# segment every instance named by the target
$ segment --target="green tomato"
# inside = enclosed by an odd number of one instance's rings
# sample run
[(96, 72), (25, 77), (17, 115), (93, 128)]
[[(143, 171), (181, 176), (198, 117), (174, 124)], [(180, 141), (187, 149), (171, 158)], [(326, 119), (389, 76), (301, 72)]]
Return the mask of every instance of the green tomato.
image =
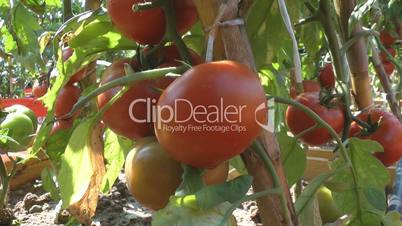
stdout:
[(27, 116), (23, 113), (15, 112), (16, 113), (11, 113), (7, 115), (3, 122), (0, 124), (0, 128), (4, 129), (8, 129), (8, 136), (14, 139), (18, 144), (10, 140), (6, 142), (3, 148), (10, 152), (15, 152), (20, 151), (25, 149), (27, 145), (31, 142), (32, 138), (32, 134), (34, 133), (34, 129), (32, 120)]
[(340, 218), (342, 216), (343, 216), (342, 212), (338, 209), (333, 199), (331, 191), (326, 187), (322, 186), (317, 192), (317, 198), (319, 203), (319, 207), (320, 215), (324, 224), (326, 223), (330, 223), (334, 222)]
[(37, 118), (34, 112), (29, 108), (23, 105), (17, 105), (19, 104), (15, 105), (5, 108), (4, 111), (8, 113), (22, 113), (29, 117), (31, 120), (35, 131), (37, 128)]

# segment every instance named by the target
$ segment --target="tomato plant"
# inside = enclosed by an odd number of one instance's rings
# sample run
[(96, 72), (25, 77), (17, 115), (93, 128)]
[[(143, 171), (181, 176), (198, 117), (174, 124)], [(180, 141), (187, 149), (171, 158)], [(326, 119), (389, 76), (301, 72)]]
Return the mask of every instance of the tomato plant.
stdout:
[[(315, 81), (309, 80), (305, 80), (302, 82), (303, 86), (304, 92), (320, 92), (321, 89), (320, 84)], [(293, 99), (297, 97), (297, 94), (296, 89), (293, 85), (290, 89), (289, 95), (293, 98)]]
[[(304, 105), (309, 108), (313, 111), (321, 118), (329, 124), (337, 133), (341, 132), (344, 126), (345, 118), (344, 113), (342, 109), (338, 104), (334, 103), (329, 103), (335, 106), (328, 107), (320, 103), (319, 93), (315, 92), (310, 93), (304, 93), (299, 95), (295, 100), (297, 102)], [(297, 108), (292, 106), (289, 106), (286, 112), (286, 122), (290, 130), (293, 134), (297, 136), (298, 134), (315, 126), (315, 122), (313, 119)], [(312, 130), (307, 132), (300, 137), (301, 140), (307, 144), (312, 145), (321, 145), (326, 143), (332, 140), (331, 136), (326, 129), (322, 128), (316, 128)]]
[[(184, 74), (163, 91), (157, 105), (160, 108), (174, 108), (175, 120), (165, 120), (171, 117), (171, 112), (165, 111), (158, 112), (155, 128), (156, 136), (163, 147), (177, 160), (196, 167), (207, 168), (212, 168), (245, 150), (261, 131), (261, 127), (256, 122), (265, 123), (266, 119), (265, 96), (261, 86), (255, 74), (245, 66), (232, 61), (219, 61), (195, 66)], [(186, 132), (172, 132), (165, 128), (180, 126), (190, 129)], [(223, 118), (218, 117), (225, 108), (233, 108), (232, 113), (228, 114)], [(197, 108), (201, 111), (199, 115), (189, 115), (192, 108)], [(200, 130), (191, 130), (192, 125), (201, 126)], [(220, 106), (220, 109), (205, 109), (209, 106)], [(225, 128), (229, 128), (227, 132), (218, 131)], [(178, 99), (186, 101), (181, 103), (176, 103)], [(224, 87), (220, 84), (229, 84)], [(189, 107), (186, 103), (192, 103)], [(233, 127), (231, 132), (229, 127)]]
[[(157, 7), (139, 12), (134, 12), (132, 9), (133, 4), (145, 3), (151, 1), (127, 0), (122, 1), (118, 0), (109, 0), (107, 3), (108, 12), (115, 26), (126, 36), (141, 44), (156, 44), (161, 41), (165, 33), (166, 27), (165, 15), (161, 8)], [(179, 33), (182, 34), (188, 31), (194, 24), (197, 20), (197, 14), (195, 6), (191, 0), (185, 0), (183, 1), (177, 0), (172, 1), (176, 14), (176, 28)]]
[[(136, 145), (133, 150), (131, 150), (127, 157), (125, 168), (125, 173), (128, 187), (131, 193), (141, 204), (151, 209), (156, 210), (163, 208), (167, 205), (169, 199), (174, 193), (182, 181), (181, 176), (182, 178), (183, 171), (180, 163), (172, 159), (155, 138), (146, 138), (145, 141), (139, 141), (139, 145)], [(215, 169), (207, 170), (204, 175), (204, 182), (209, 185), (222, 183), (226, 180), (228, 172), (228, 165), (226, 161)]]
[(335, 75), (333, 69), (332, 64), (326, 64), (322, 70), (320, 72), (318, 76), (319, 81), (322, 87), (329, 89), (333, 89), (335, 86)]
[[(29, 91), (38, 74), (44, 82), (36, 83), (33, 92), (48, 109), (48, 115), (40, 119), (39, 128), (35, 131), (35, 121), (27, 110), (17, 107), (0, 112), (0, 149), (26, 149), (30, 156), (47, 157), (52, 163), (42, 174), (43, 188), (74, 217), (68, 224), (92, 225), (94, 216), (102, 224), (108, 224), (98, 217), (105, 205), (97, 207), (99, 192), (106, 194), (118, 187), (124, 165), (129, 190), (140, 204), (156, 211), (152, 213), (152, 225), (231, 225), (233, 210), (245, 201), (256, 200), (261, 224), (271, 226), (321, 225), (319, 216), (325, 224), (340, 220), (347, 225), (400, 225), (402, 204), (394, 201), (393, 197), (401, 197), (401, 176), (390, 177), (393, 168), (385, 168), (399, 160), (400, 103), (402, 88), (399, 44), (400, 20), (400, 5), (398, 1), (311, 1), (231, 1), (199, 0), (152, 0), (64, 1), (62, 5), (57, 1), (17, 1), (0, 2), (0, 108), (24, 99), (33, 100)], [(20, 176), (19, 170), (30, 170), (23, 160), (17, 170), (5, 171), (0, 157), (0, 216), (6, 208), (7, 191), (14, 175)], [(386, 73), (395, 75), (387, 80), (382, 73), (373, 74), (372, 64), (377, 71), (380, 60)], [(388, 107), (393, 116), (386, 109), (370, 110), (374, 104)], [(385, 189), (392, 181), (392, 198)], [(22, 145), (10, 148), (13, 139)], [(29, 135), (24, 129), (30, 129), (28, 117), (33, 125)], [(18, 219), (23, 225), (33, 220)], [(396, 173), (402, 169), (402, 164), (397, 164)], [(127, 204), (114, 202), (119, 208)], [(295, 193), (289, 190), (296, 184)], [(133, 219), (129, 210), (127, 219)], [(239, 210), (233, 213), (239, 219)], [(380, 110), (379, 117), (373, 117)]]
[(399, 160), (402, 156), (402, 126), (397, 118), (390, 113), (380, 109), (372, 109), (361, 114), (357, 116), (357, 118), (369, 124), (370, 128), (362, 128), (358, 123), (354, 122), (351, 127), (351, 135), (356, 136), (362, 139), (367, 139), (374, 140), (380, 143), (384, 147), (384, 152), (379, 152), (375, 153), (375, 156), (382, 161), (384, 165), (389, 166)]

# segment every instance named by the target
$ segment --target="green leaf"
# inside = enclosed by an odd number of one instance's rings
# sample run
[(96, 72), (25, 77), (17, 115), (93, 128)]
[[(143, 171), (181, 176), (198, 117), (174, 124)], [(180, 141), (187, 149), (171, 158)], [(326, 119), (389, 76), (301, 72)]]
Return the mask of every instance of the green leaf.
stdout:
[[(11, 17), (11, 27), (7, 27), (10, 33), (16, 44), (15, 48), (6, 47), (6, 51), (10, 51), (14, 56), (19, 63), (32, 72), (35, 72), (38, 65), (40, 69), (46, 68), (39, 52), (39, 48), (37, 32), (42, 29), (38, 23), (35, 17), (21, 4), (17, 4), (12, 10)], [(10, 41), (7, 42), (10, 44)]]
[(51, 40), (53, 35), (54, 35), (54, 32), (51, 32), (48, 31), (44, 32), (40, 35), (39, 40), (40, 53), (42, 54), (45, 49)]
[(226, 202), (226, 201), (232, 203), (244, 197), (247, 192), (250, 188), (253, 180), (251, 176), (242, 175), (238, 177), (233, 180), (218, 185), (206, 186), (201, 189), (194, 194), (198, 209), (202, 210), (206, 210), (216, 206), (221, 203)]
[(369, 187), (364, 187), (363, 190), (365, 196), (369, 203), (377, 209), (382, 211), (386, 211), (387, 207), (387, 203), (384, 191), (378, 190), (377, 188)]
[[(332, 192), (334, 200), (340, 210), (350, 215), (352, 219), (348, 225), (366, 226), (367, 225), (378, 225), (385, 213), (383, 205), (380, 204), (380, 197), (373, 198), (373, 192), (378, 193), (385, 190), (385, 186), (389, 183), (389, 175), (387, 170), (381, 162), (377, 158), (373, 156), (373, 152), (383, 149), (377, 142), (369, 140), (361, 140), (356, 138), (349, 139), (347, 152), (353, 167), (355, 174), (354, 176), (350, 168), (343, 170), (332, 178), (330, 182), (338, 186), (328, 186)], [(331, 163), (331, 169), (338, 169), (346, 163), (341, 158)], [(378, 196), (380, 194), (374, 194)]]
[(28, 8), (34, 12), (38, 14), (43, 14), (45, 11), (45, 6), (46, 6), (44, 1), (38, 0), (21, 0), (20, 2)]
[(383, 224), (383, 226), (402, 226), (402, 221), (400, 220), (401, 218), (401, 214), (396, 211), (389, 211), (384, 217), (382, 222)]
[(318, 190), (328, 179), (336, 174), (336, 172), (332, 172), (330, 173), (325, 173), (321, 174), (315, 178), (308, 185), (303, 191), (297, 199), (295, 203), (295, 210), (297, 215), (302, 215), (306, 214), (305, 211), (309, 211), (310, 205), (311, 207), (313, 200), (314, 202), (315, 195)]
[(133, 145), (132, 141), (117, 135), (110, 130), (106, 130), (105, 135), (105, 141), (104, 156), (106, 163), (106, 173), (103, 179), (101, 189), (103, 193), (107, 193), (111, 188), (118, 177), (123, 166), (125, 161), (126, 156), (131, 149)]
[(76, 23), (72, 23), (71, 25), (66, 24), (65, 26), (75, 31), (75, 35), (68, 43), (70, 47), (74, 49), (73, 55), (61, 66), (59, 62), (57, 67), (62, 77), (69, 78), (76, 72), (96, 59), (101, 52), (115, 50), (128, 50), (136, 48), (136, 43), (124, 36), (116, 30), (112, 23), (108, 14), (103, 11), (99, 10), (90, 14), (82, 15), (78, 17)]
[[(270, 66), (259, 71), (260, 72), (261, 79), (265, 92), (269, 94), (281, 97), (289, 97), (288, 90), (286, 83), (286, 79), (285, 81), (287, 71), (282, 71), (284, 70), (278, 71), (274, 67)], [(279, 131), (281, 130), (283, 126), (284, 118), (287, 107), (286, 105), (278, 104), (274, 104), (275, 112), (274, 117), (275, 125), (275, 129)]]
[(56, 183), (56, 174), (54, 170), (49, 168), (45, 168), (41, 173), (42, 185), (44, 190), (50, 193), (53, 200), (59, 200), (60, 198), (59, 190)]
[[(280, 13), (277, 1), (269, 0), (260, 0), (253, 3), (246, 15), (246, 30), (249, 37), (253, 52), (256, 59), (256, 63), (258, 69), (271, 63), (277, 54), (292, 53), (292, 43), (289, 35), (286, 30), (285, 26)], [(300, 1), (295, 0), (291, 0), (286, 2), (290, 16), (293, 22), (298, 21), (298, 16), (300, 12)], [(286, 56), (287, 60), (291, 60), (291, 56)]]
[(300, 214), (299, 217), (299, 224), (302, 226), (321, 226), (323, 225), (319, 210), (319, 205), (318, 201), (316, 197), (313, 197), (313, 200), (310, 202), (308, 204)]
[(183, 226), (209, 226), (213, 225), (230, 226), (234, 226), (233, 222), (228, 221), (224, 224), (221, 224), (221, 222), (224, 218), (225, 212), (232, 206), (228, 203), (223, 203), (216, 207), (211, 209), (205, 210), (196, 210), (182, 206), (180, 202), (175, 199), (171, 199), (167, 207), (163, 209), (156, 212), (153, 216), (152, 225), (155, 226), (164, 226), (168, 225)]
[(60, 187), (61, 198), (63, 202), (63, 209), (80, 200), (83, 194), (87, 189), (89, 185), (92, 174), (93, 175), (90, 156), (89, 154), (90, 150), (88, 146), (88, 137), (92, 131), (93, 119), (88, 119), (77, 126), (74, 130), (64, 154), (58, 176), (58, 180)]
[(304, 174), (307, 162), (306, 152), (303, 148), (297, 141), (295, 138), (288, 136), (286, 132), (283, 131), (279, 133), (278, 132), (277, 136), (281, 152), (281, 156), (284, 169), (287, 181), (290, 186), (294, 185), (299, 179), (301, 179)]

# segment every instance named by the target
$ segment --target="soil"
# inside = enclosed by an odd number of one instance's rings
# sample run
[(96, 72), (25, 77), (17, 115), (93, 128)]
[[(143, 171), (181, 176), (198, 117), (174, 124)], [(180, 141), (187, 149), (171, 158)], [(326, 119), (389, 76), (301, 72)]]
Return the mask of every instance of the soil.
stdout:
[[(52, 200), (50, 194), (43, 190), (40, 179), (33, 183), (27, 184), (18, 190), (10, 192), (9, 199), (9, 206), (15, 218), (13, 225), (30, 226), (61, 226), (66, 224), (70, 218), (68, 211), (60, 209), (59, 203)], [(122, 173), (109, 193), (105, 195), (101, 195), (94, 220), (93, 225), (100, 226), (124, 226), (128, 225), (139, 226), (151, 226), (152, 213), (134, 200), (126, 188), (124, 176)], [(256, 202), (252, 201), (243, 203), (239, 208), (233, 212), (239, 226), (254, 226), (261, 225), (257, 211), (257, 207)]]

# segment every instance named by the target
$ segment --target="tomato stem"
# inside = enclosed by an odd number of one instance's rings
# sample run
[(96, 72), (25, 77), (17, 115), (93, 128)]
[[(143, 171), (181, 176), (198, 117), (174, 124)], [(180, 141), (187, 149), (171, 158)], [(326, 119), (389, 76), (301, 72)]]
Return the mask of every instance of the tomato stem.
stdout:
[(315, 125), (306, 129), (302, 131), (296, 135), (295, 136), (296, 139), (298, 139), (308, 133), (311, 132), (316, 129), (320, 128), (319, 124), (316, 123)]
[(186, 62), (190, 64), (192, 64), (192, 63), (189, 51), (183, 40), (181, 38), (176, 29), (176, 23), (173, 5), (171, 0), (161, 0), (161, 5), (163, 9), (165, 14), (166, 26), (166, 30), (165, 37), (173, 41), (177, 47), (179, 51), (181, 58)]
[(285, 218), (287, 226), (288, 225), (292, 225), (291, 222), (290, 214), (289, 210), (287, 206), (287, 201), (285, 195), (281, 186), (280, 179), (275, 169), (275, 167), (272, 161), (265, 150), (265, 149), (259, 140), (256, 140), (252, 145), (254, 150), (255, 150), (262, 161), (266, 169), (266, 171), (270, 173), (273, 180), (273, 188), (276, 188), (280, 190), (279, 197), (280, 195), (280, 200), (282, 208), (285, 213)]
[(181, 65), (180, 67), (170, 67), (164, 68), (145, 71), (134, 73), (126, 74), (126, 76), (113, 80), (107, 83), (92, 91), (85, 97), (81, 97), (77, 103), (73, 107), (70, 112), (63, 116), (58, 118), (57, 120), (62, 120), (71, 118), (77, 110), (81, 108), (92, 99), (104, 92), (115, 87), (134, 84), (137, 82), (148, 79), (155, 79), (164, 76), (169, 73), (182, 73), (189, 68)]

